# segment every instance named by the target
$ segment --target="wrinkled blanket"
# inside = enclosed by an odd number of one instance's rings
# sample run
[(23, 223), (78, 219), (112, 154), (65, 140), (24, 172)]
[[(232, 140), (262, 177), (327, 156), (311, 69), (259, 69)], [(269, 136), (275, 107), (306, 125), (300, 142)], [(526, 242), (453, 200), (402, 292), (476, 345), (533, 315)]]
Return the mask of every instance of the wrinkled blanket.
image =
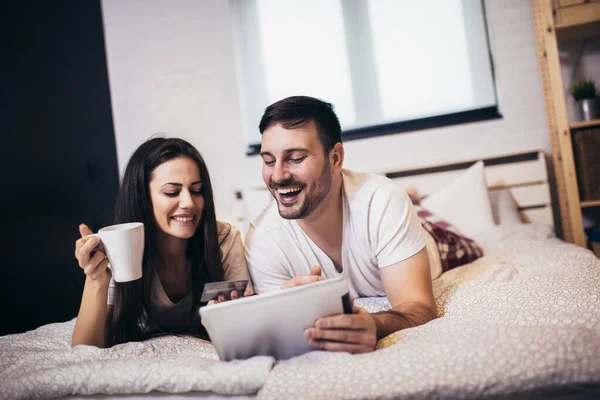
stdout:
[(78, 346), (72, 349), (70, 344), (75, 320), (69, 322), (50, 324), (26, 333), (0, 337), (0, 399), (32, 398), (47, 399), (60, 397), (70, 394), (97, 394), (147, 393), (151, 391), (178, 393), (193, 391), (208, 391), (221, 394), (254, 394), (263, 386), (275, 360), (270, 357), (255, 357), (244, 361), (220, 362), (212, 345), (207, 341), (187, 336), (164, 336), (141, 342), (121, 344), (108, 349), (101, 349), (91, 346)]
[[(582, 383), (600, 383), (600, 261), (590, 251), (558, 241), (543, 226), (523, 225), (512, 228), (509, 232), (492, 232), (492, 240), (499, 242), (489, 254), (473, 263), (447, 272), (434, 282), (434, 290), (440, 318), (425, 325), (395, 333), (380, 341), (376, 352), (364, 355), (353, 355), (338, 353), (314, 352), (289, 360), (277, 363), (259, 394), (261, 399), (300, 398), (332, 399), (339, 398), (474, 398), (530, 392), (543, 388), (554, 388)], [(386, 299), (359, 299), (356, 303), (372, 312), (390, 308)]]
[[(216, 353), (209, 342), (185, 336), (169, 336), (102, 349), (87, 346), (69, 347), (74, 322), (51, 324), (23, 334), (0, 337), (0, 398), (55, 398), (69, 394), (170, 392), (207, 391), (220, 394), (257, 394), (262, 399), (296, 398), (477, 398), (579, 384), (600, 383), (600, 260), (587, 250), (561, 242), (540, 226), (525, 225), (493, 233), (494, 246), (486, 246), (486, 256), (471, 264), (447, 272), (433, 282), (439, 318), (425, 325), (395, 333), (380, 341), (376, 352), (362, 355), (315, 352), (277, 363), (271, 357), (256, 357), (245, 361), (219, 362)], [(356, 304), (374, 312), (390, 308), (386, 298), (356, 299)]]

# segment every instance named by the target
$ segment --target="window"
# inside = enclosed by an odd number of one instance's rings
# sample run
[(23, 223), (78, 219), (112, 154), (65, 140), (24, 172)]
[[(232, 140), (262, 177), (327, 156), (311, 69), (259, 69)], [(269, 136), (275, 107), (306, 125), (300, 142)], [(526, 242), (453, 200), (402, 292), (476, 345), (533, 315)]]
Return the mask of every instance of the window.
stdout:
[(344, 140), (387, 133), (393, 133), (499, 116), (483, 6), (480, 0), (230, 0), (233, 19), (234, 39), (243, 123), (250, 154), (260, 148), (258, 124), (266, 106), (288, 96), (306, 95), (332, 102), (341, 122)]

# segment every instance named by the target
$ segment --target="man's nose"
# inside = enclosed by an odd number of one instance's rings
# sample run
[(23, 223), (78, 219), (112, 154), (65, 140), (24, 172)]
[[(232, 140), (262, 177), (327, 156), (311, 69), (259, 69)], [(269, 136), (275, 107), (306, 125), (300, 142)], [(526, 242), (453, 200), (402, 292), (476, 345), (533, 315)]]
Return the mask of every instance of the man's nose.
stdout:
[(282, 183), (289, 180), (291, 178), (291, 174), (287, 168), (287, 167), (286, 163), (282, 162), (277, 162), (274, 167), (273, 173), (272, 176), (272, 180), (276, 183)]

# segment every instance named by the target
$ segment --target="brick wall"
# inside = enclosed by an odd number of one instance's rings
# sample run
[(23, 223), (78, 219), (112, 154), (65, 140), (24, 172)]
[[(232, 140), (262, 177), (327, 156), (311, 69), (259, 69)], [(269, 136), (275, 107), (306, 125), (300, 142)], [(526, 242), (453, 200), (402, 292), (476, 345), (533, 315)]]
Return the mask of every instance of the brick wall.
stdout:
[[(257, 156), (247, 157), (241, 125), (228, 2), (221, 0), (132, 1), (103, 0), (107, 53), (119, 164), (121, 170), (134, 149), (153, 132), (161, 131), (186, 138), (198, 147), (205, 157), (213, 177), (218, 210), (224, 219), (234, 212), (234, 191), (244, 187), (263, 184), (260, 177), (261, 159)], [(353, 169), (376, 171), (536, 149), (550, 151), (540, 74), (536, 53), (529, 2), (521, 0), (487, 0), (486, 5), (502, 119), (346, 142), (346, 166)]]

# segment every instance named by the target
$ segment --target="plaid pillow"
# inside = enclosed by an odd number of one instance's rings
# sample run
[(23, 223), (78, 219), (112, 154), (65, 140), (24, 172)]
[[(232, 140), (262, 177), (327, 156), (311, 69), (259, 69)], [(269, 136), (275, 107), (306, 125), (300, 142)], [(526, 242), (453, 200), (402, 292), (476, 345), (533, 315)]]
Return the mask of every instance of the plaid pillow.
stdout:
[(439, 250), (442, 267), (443, 272), (474, 261), (483, 256), (483, 251), (473, 240), (465, 236), (453, 225), (441, 219), (426, 209), (422, 208), (420, 204), (420, 200), (414, 195), (410, 195), (416, 211), (422, 225), (434, 239)]

